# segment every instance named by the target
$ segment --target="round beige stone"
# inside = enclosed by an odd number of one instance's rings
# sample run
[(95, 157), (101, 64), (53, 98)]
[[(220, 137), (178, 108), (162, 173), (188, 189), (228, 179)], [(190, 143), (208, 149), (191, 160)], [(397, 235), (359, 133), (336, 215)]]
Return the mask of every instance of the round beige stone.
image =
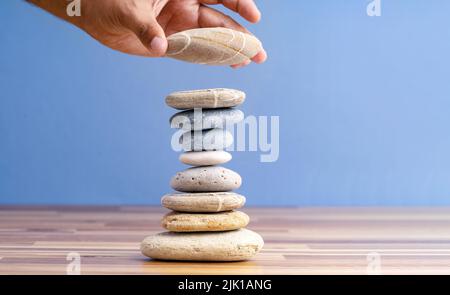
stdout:
[(173, 212), (166, 214), (163, 218), (161, 223), (163, 228), (175, 232), (192, 232), (215, 231), (228, 231), (243, 228), (249, 224), (249, 216), (243, 212), (237, 211), (226, 211), (228, 212), (212, 213), (189, 213)]
[(214, 89), (209, 89), (193, 90), (173, 92), (166, 97), (166, 104), (173, 108), (181, 110), (199, 108), (214, 108), (233, 107), (242, 104), (245, 100), (246, 96), (244, 92), (235, 89), (219, 88)]
[(196, 167), (187, 169), (178, 173), (172, 177), (170, 184), (173, 189), (182, 192), (225, 192), (237, 189), (241, 186), (242, 180), (239, 174), (229, 169), (219, 166), (206, 166), (204, 167)]
[(260, 41), (252, 35), (226, 28), (218, 27), (214, 28), (205, 28), (193, 29), (176, 33), (167, 37), (168, 45), (166, 56), (179, 60), (198, 64), (215, 65), (234, 65), (249, 61), (253, 57), (262, 50), (262, 45)]
[(191, 261), (241, 261), (250, 259), (260, 251), (264, 244), (262, 237), (258, 234), (248, 229), (240, 229), (235, 231), (219, 232), (185, 233), (165, 232), (150, 236), (144, 239), (141, 244), (141, 250), (142, 254), (153, 259), (166, 260)]
[(169, 209), (181, 212), (187, 212), (200, 213), (229, 211), (243, 207), (246, 201), (245, 196), (230, 192), (218, 192), (216, 193), (189, 193), (167, 194), (161, 200), (161, 204), (165, 207)]
[(203, 151), (201, 152), (186, 152), (180, 155), (179, 159), (182, 163), (193, 166), (203, 166), (218, 165), (223, 164), (228, 162), (232, 159), (232, 155), (225, 151)]

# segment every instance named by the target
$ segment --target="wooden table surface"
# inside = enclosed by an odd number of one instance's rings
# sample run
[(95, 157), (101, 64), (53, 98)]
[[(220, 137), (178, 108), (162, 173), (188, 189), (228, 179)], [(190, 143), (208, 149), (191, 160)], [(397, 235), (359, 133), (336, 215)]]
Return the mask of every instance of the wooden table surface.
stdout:
[(153, 261), (142, 256), (139, 251), (140, 241), (147, 235), (160, 231), (160, 218), (167, 210), (155, 207), (21, 207), (4, 206), (0, 208), (0, 274), (66, 274), (68, 253), (75, 252), (81, 256), (81, 274), (378, 274), (450, 274), (450, 208), (244, 208), (251, 218), (250, 228), (260, 233), (266, 242), (263, 249), (252, 261), (228, 263), (173, 262)]

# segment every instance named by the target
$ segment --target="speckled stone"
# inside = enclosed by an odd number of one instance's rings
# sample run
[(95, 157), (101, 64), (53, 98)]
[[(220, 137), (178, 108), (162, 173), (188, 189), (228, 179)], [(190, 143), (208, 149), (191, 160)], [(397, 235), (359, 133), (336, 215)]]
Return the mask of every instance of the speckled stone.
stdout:
[(141, 244), (141, 252), (146, 256), (154, 259), (165, 260), (194, 261), (241, 261), (250, 259), (258, 253), (265, 243), (259, 234), (247, 229), (233, 230), (235, 231), (217, 232), (183, 233), (169, 232), (165, 232), (150, 236), (144, 239)]
[(219, 88), (209, 89), (192, 90), (173, 92), (166, 97), (166, 104), (173, 108), (182, 110), (198, 108), (206, 109), (210, 109), (228, 107), (233, 107), (242, 104), (245, 100), (246, 96), (244, 92), (235, 89)]
[(190, 168), (177, 173), (171, 180), (170, 184), (173, 189), (182, 192), (223, 192), (230, 191), (240, 188), (242, 180), (239, 174), (229, 169), (218, 166), (207, 166), (205, 167), (200, 167)]

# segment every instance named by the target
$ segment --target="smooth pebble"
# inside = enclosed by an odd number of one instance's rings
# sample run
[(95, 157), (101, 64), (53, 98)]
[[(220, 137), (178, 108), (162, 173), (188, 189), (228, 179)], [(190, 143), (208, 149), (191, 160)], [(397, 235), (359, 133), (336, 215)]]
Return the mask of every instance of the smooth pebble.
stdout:
[(221, 108), (217, 109), (200, 109), (190, 110), (179, 112), (173, 115), (170, 119), (170, 124), (172, 128), (182, 128), (186, 130), (190, 129), (193, 130), (202, 130), (216, 128), (226, 129), (226, 127), (231, 126), (243, 120), (244, 118), (244, 113), (240, 110), (232, 108)]
[(249, 216), (243, 212), (237, 211), (226, 211), (228, 212), (212, 213), (192, 213), (172, 212), (165, 215), (162, 220), (162, 227), (170, 231), (179, 232), (190, 232), (213, 231), (226, 231), (244, 228), (249, 222)]
[(173, 108), (182, 110), (198, 108), (214, 108), (233, 107), (242, 104), (245, 100), (246, 96), (244, 92), (235, 89), (219, 88), (209, 89), (192, 90), (173, 92), (166, 97), (166, 104)]
[(208, 129), (210, 130), (188, 131), (182, 134), (179, 139), (179, 142), (184, 151), (188, 152), (191, 151), (214, 151), (221, 150), (225, 149), (233, 144), (234, 139), (232, 134), (228, 131), (223, 129)]
[(166, 56), (183, 61), (200, 64), (215, 65), (234, 65), (243, 63), (248, 61), (262, 50), (262, 44), (257, 38), (249, 34), (227, 28), (219, 27), (214, 28), (203, 28), (187, 30), (170, 35), (167, 39), (168, 45)]
[(235, 231), (217, 232), (185, 233), (165, 232), (150, 236), (144, 239), (141, 244), (141, 252), (146, 256), (154, 259), (167, 260), (194, 261), (241, 261), (250, 259), (258, 253), (265, 243), (259, 234), (247, 229), (233, 230)]
[(223, 164), (228, 162), (232, 159), (232, 155), (228, 152), (219, 150), (220, 151), (211, 151), (191, 152), (187, 152), (180, 154), (179, 158), (180, 162), (181, 162), (187, 165), (196, 166), (203, 166), (218, 165)]
[(168, 194), (162, 197), (161, 204), (166, 208), (177, 211), (182, 212), (206, 213), (209, 212), (219, 212), (232, 210), (240, 208), (245, 204), (246, 198), (239, 194), (231, 192), (211, 192), (209, 193), (182, 193)]

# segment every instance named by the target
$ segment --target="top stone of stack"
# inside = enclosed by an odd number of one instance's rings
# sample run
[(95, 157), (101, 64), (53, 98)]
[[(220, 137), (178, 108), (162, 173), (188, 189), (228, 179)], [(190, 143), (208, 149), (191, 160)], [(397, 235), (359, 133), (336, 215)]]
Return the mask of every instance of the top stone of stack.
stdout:
[(238, 90), (222, 88), (218, 88), (214, 89), (191, 90), (175, 92), (170, 94), (166, 97), (166, 103), (167, 105), (176, 109), (184, 110), (198, 108), (218, 108), (233, 107), (242, 104), (244, 101), (246, 96), (244, 92)]
[(168, 48), (166, 56), (183, 61), (200, 64), (215, 65), (234, 65), (249, 61), (253, 57), (262, 50), (262, 44), (257, 38), (249, 34), (226, 28), (201, 28), (199, 29), (193, 29), (176, 33), (168, 37)]

